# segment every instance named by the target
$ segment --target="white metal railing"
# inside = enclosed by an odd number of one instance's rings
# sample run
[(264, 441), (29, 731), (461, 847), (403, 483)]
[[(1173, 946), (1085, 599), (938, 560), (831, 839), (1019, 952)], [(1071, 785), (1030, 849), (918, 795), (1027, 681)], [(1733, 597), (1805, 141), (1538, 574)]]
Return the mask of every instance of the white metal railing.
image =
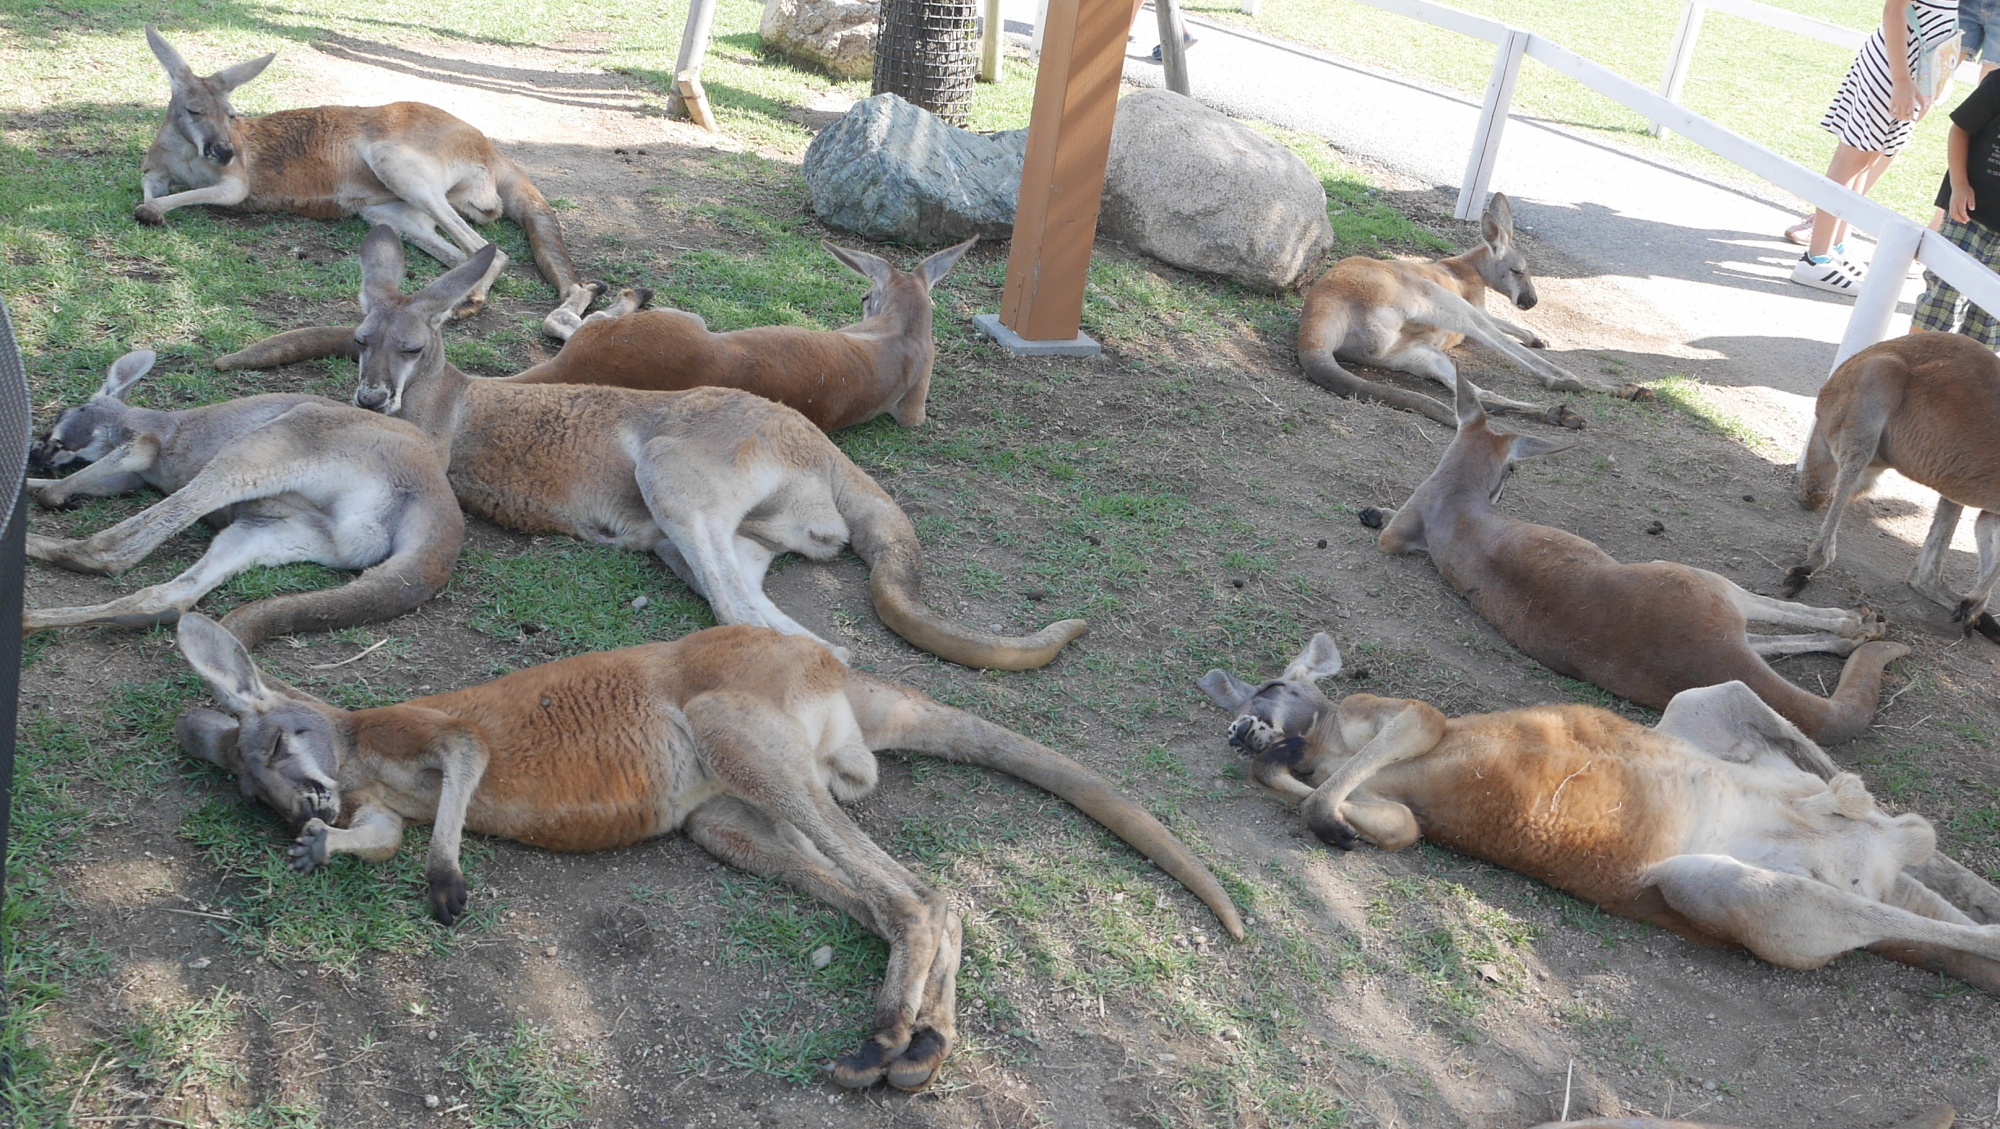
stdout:
[[(1835, 366), (1887, 334), (1911, 261), (1920, 261), (1979, 307), (2000, 315), (2000, 276), (1932, 231), (1674, 102), (1678, 83), (1673, 72), (1658, 94), (1538, 35), (1427, 0), (1357, 0), (1364, 4), (1497, 45), (1497, 50), (1455, 210), (1457, 219), (1473, 219), (1483, 209), (1522, 60), (1531, 57), (1553, 70), (1835, 216), (1876, 240), (1876, 250), (1834, 360)], [(1691, 0), (1675, 45), (1674, 64), (1682, 80), (1700, 29), (1699, 9), (1710, 8), (1857, 49), (1866, 35), (1749, 0)]]
[[(1872, 32), (1858, 31), (1753, 0), (1687, 0), (1671, 51), (1669, 65), (1660, 92), (1669, 102), (1679, 101), (1703, 26), (1705, 12), (1711, 10), (1852, 51), (1859, 51)], [(1976, 84), (1980, 77), (1980, 65), (1969, 59), (1961, 62), (1955, 74), (1959, 81)], [(1659, 137), (1663, 127), (1655, 121), (1648, 132)]]

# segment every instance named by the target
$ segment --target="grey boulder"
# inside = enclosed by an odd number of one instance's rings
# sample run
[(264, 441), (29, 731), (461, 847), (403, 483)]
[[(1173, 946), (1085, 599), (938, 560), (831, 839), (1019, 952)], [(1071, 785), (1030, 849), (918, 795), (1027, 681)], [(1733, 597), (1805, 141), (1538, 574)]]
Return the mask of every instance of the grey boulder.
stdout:
[(1323, 185), (1298, 156), (1248, 127), (1189, 98), (1164, 90), (1147, 90), (1121, 98), (1116, 110), (1099, 229), (1152, 257), (1181, 268), (1225, 276), (1261, 288), (1280, 290), (1299, 284), (1319, 266), (1333, 244)]
[(956, 128), (895, 94), (883, 93), (857, 103), (844, 117), (819, 132), (806, 151), (802, 168), (815, 213), (830, 226), (870, 239), (921, 246), (955, 243), (974, 236), (998, 238), (1011, 237), (1026, 143), (1026, 130), (987, 136)]
[(766, 49), (823, 70), (840, 79), (870, 78), (878, 28), (880, 0), (767, 0), (760, 25), (760, 37)]

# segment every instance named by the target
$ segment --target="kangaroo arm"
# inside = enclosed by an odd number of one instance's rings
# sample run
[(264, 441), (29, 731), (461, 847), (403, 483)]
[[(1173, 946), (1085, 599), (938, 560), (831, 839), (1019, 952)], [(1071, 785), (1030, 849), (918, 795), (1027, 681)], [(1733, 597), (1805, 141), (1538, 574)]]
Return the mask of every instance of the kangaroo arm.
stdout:
[(336, 854), (353, 854), (372, 862), (388, 861), (400, 847), (404, 825), (403, 818), (392, 810), (366, 803), (359, 809), (347, 828), (335, 828), (316, 818), (308, 821), (289, 850), (292, 869), (307, 874)]
[(204, 204), (227, 207), (241, 203), (249, 196), (247, 176), (225, 178), (212, 185), (163, 196), (144, 199), (135, 211), (135, 216), (140, 222), (156, 225), (163, 222), (166, 213), (181, 207)]
[(1359, 836), (1339, 811), (1352, 793), (1376, 773), (1390, 766), (1420, 757), (1433, 750), (1445, 734), (1445, 719), (1440, 711), (1421, 701), (1382, 698), (1359, 693), (1341, 700), (1335, 724), (1324, 739), (1336, 732), (1347, 746), (1361, 745), (1360, 750), (1330, 776), (1303, 805), (1308, 825), (1323, 841), (1350, 850)]
[(441, 770), (442, 778), (437, 811), (434, 819), (426, 871), (430, 904), (435, 918), (448, 927), (463, 913), (469, 894), (460, 867), (459, 854), (467, 809), (488, 765), (488, 755), (482, 743), (471, 729), (454, 726), (435, 738), (429, 751)]
[(103, 458), (62, 479), (29, 481), (42, 484), (30, 487), (35, 501), (45, 508), (60, 508), (77, 496), (111, 496), (128, 492), (143, 482), (143, 473), (157, 465), (160, 449), (158, 439), (150, 435), (141, 435), (120, 446)]

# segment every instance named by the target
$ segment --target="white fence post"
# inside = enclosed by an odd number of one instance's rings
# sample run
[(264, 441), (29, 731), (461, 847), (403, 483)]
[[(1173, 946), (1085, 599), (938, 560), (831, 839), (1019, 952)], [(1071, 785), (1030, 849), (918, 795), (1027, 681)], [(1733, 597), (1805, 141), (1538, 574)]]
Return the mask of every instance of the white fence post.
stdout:
[(1897, 221), (1879, 234), (1876, 248), (1834, 361), (1835, 368), (1859, 351), (1885, 338), (1906, 281), (1908, 269), (1917, 253), (1924, 234), (1924, 228), (1906, 221)]
[(710, 36), (716, 0), (692, 0), (676, 62), (673, 85), (668, 98), (668, 115), (684, 113), (698, 126), (711, 132), (720, 131), (700, 80), (700, 70)]
[[(1673, 45), (1667, 71), (1661, 87), (1661, 95), (1669, 102), (1678, 103), (1693, 58), (1705, 15), (1704, 0), (1687, 0)], [(1664, 131), (1664, 126), (1655, 120), (1648, 129), (1650, 136), (1659, 137)]]
[(1240, 11), (1244, 14), (1254, 16), (1258, 13), (1259, 0), (1240, 0)]
[(1039, 66), (1049, 5), (1049, 0), (1038, 0), (1034, 27), (1031, 35), (1030, 54), (1030, 63)]
[(1521, 63), (1530, 37), (1529, 33), (1510, 28), (1498, 46), (1480, 118), (1475, 130), (1466, 173), (1454, 214), (1460, 220), (1473, 219), (1482, 213), (1487, 189), (1498, 155), (1500, 142)]

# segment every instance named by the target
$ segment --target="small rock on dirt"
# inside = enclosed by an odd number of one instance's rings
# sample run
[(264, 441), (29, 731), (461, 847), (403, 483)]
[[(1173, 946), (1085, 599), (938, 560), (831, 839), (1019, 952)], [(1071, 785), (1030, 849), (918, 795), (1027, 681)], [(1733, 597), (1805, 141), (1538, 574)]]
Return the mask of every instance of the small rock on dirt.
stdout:
[(1296, 154), (1245, 125), (1187, 97), (1164, 90), (1146, 90), (1121, 99), (1115, 117), (1100, 220), (1102, 229), (1147, 255), (1177, 267), (1225, 276), (1261, 288), (1280, 291), (1301, 283), (1315, 272), (1333, 245), (1324, 186)]
[(650, 601), (648, 597), (641, 595), (634, 598), (630, 603), (630, 607), (634, 610), (642, 610), (649, 606)]
[(833, 947), (823, 945), (812, 952), (810, 959), (812, 965), (815, 970), (823, 970), (830, 965), (833, 955)]
[(973, 236), (1004, 238), (1011, 237), (1026, 144), (1026, 130), (982, 136), (959, 128), (889, 92), (865, 99), (815, 137), (804, 156), (803, 172), (815, 213), (830, 226), (870, 239), (923, 246), (958, 242)]
[(441, 1104), (441, 1100), (438, 1095), (432, 1094), (425, 1094), (423, 1097), (423, 1103), (427, 1109), (437, 1109)]

